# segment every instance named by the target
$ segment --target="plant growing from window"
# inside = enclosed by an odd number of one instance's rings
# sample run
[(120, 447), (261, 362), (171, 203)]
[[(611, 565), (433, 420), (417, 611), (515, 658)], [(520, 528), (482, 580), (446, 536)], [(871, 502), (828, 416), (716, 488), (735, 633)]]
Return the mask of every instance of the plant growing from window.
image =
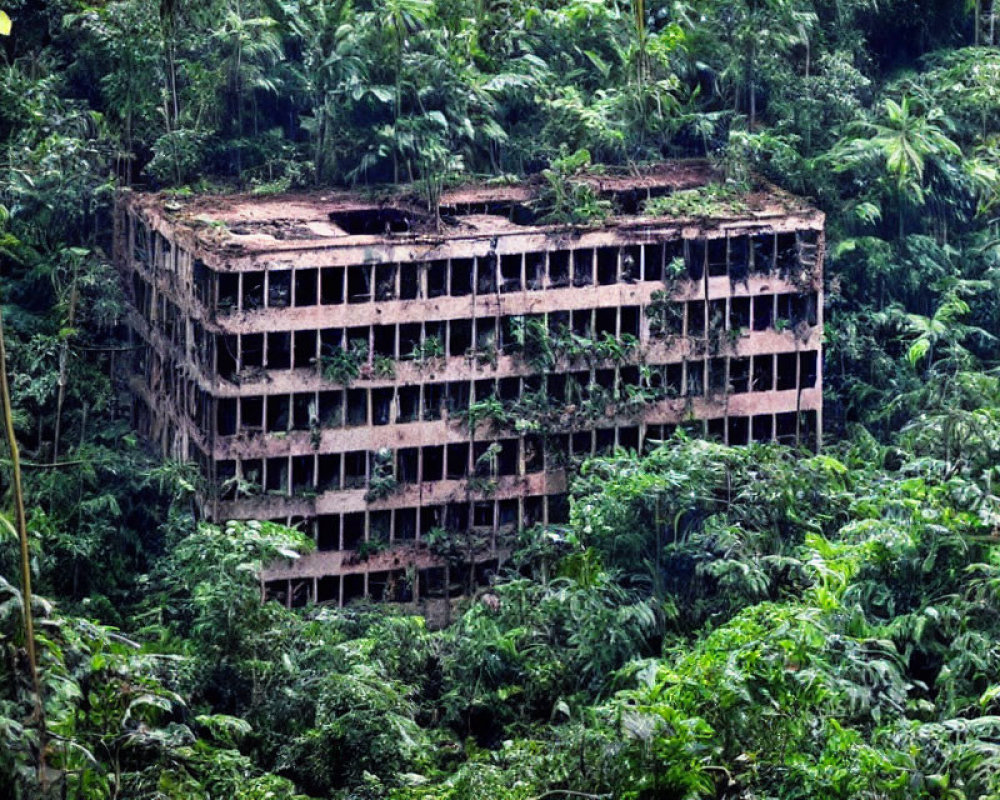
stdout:
[(515, 420), (514, 428), (520, 433), (529, 432), (538, 432), (547, 430), (551, 423), (553, 415), (558, 412), (547, 394), (542, 388), (536, 391), (524, 393), (511, 409), (510, 414)]
[(463, 420), (471, 432), (475, 431), (481, 423), (489, 421), (494, 428), (504, 428), (510, 424), (510, 416), (502, 401), (494, 394), (489, 397), (471, 404), (466, 411), (457, 411), (454, 415)]
[(366, 502), (372, 502), (388, 496), (398, 488), (399, 484), (394, 474), (393, 453), (390, 448), (382, 448), (375, 453), (372, 459), (371, 472), (365, 497)]
[(467, 488), (470, 493), (486, 497), (491, 497), (495, 492), (497, 488), (497, 483), (495, 479), (483, 477), (473, 477), (468, 480), (467, 484)]
[(476, 460), (474, 467), (476, 474), (480, 476), (496, 476), (498, 471), (499, 461), (499, 456), (502, 451), (502, 445), (496, 442), (492, 442), (487, 448)]
[(608, 407), (612, 404), (612, 399), (608, 391), (602, 386), (592, 382), (588, 387), (588, 393), (586, 398), (581, 404), (580, 409), (582, 416), (586, 419), (591, 421), (599, 419), (606, 416)]
[(252, 472), (245, 478), (238, 476), (231, 477), (223, 482), (220, 486), (220, 493), (222, 497), (252, 497), (261, 494), (261, 487), (257, 480), (257, 472)]
[(541, 319), (536, 318), (514, 317), (511, 324), (513, 343), (512, 350), (520, 355), (520, 357), (536, 371), (541, 372), (550, 370), (555, 364), (557, 356), (547, 327)]
[(593, 344), (599, 360), (611, 360), (617, 363), (625, 361), (637, 350), (639, 342), (637, 338), (630, 334), (622, 334), (617, 337), (605, 331), (600, 340)]
[(370, 539), (360, 543), (356, 551), (356, 555), (359, 561), (365, 561), (369, 558), (388, 549), (389, 543), (381, 539)]
[[(650, 334), (655, 337), (663, 338), (669, 340), (683, 331), (684, 308), (682, 303), (674, 301), (672, 295), (673, 286), (668, 289), (653, 291), (649, 305), (644, 310), (649, 321)], [(683, 260), (679, 262), (683, 271)]]
[(445, 354), (443, 342), (440, 337), (435, 335), (424, 338), (419, 344), (415, 345), (409, 357), (422, 365), (433, 360), (443, 359)]
[(368, 348), (366, 343), (356, 341), (351, 343), (347, 349), (336, 347), (324, 347), (325, 351), (320, 358), (320, 374), (325, 380), (347, 387), (359, 376), (362, 366), (368, 359)]
[(374, 375), (379, 378), (390, 379), (395, 378), (396, 372), (395, 360), (388, 356), (381, 355), (375, 357), (373, 368)]

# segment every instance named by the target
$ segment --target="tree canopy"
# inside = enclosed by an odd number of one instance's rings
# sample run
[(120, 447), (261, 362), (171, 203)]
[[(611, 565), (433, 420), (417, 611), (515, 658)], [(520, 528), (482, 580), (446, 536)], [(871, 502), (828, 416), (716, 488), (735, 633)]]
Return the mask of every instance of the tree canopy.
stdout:
[[(1000, 65), (994, 4), (985, 0), (384, 0), (48, 0), (2, 0), (0, 23), (0, 299), (10, 398), (0, 450), (0, 798), (342, 798), (406, 800), (585, 798), (1000, 798), (1000, 459), (1000, 229)], [(194, 467), (160, 460), (128, 429), (128, 397), (113, 380), (126, 306), (110, 257), (112, 197), (124, 185), (177, 194), (238, 190), (267, 195), (314, 186), (347, 185), (364, 192), (408, 182), (433, 211), (445, 187), (470, 177), (501, 182), (537, 174), (546, 220), (563, 224), (597, 223), (613, 209), (573, 179), (582, 171), (686, 157), (710, 158), (726, 179), (716, 194), (662, 197), (663, 208), (707, 210), (738, 202), (755, 174), (804, 197), (827, 213), (824, 450), (814, 454), (772, 444), (733, 448), (678, 433), (645, 453), (624, 450), (573, 465), (569, 524), (521, 531), (509, 568), (487, 590), (463, 599), (450, 628), (430, 632), (422, 619), (380, 606), (286, 608), (261, 601), (255, 570), (275, 557), (293, 558), (310, 546), (298, 532), (265, 522), (213, 526), (197, 518)], [(554, 343), (527, 324), (517, 333), (526, 355), (551, 368)], [(20, 537), (15, 462), (22, 477), (27, 536)], [(348, 353), (323, 367), (347, 374), (357, 367)], [(470, 405), (470, 421), (506, 412)]]

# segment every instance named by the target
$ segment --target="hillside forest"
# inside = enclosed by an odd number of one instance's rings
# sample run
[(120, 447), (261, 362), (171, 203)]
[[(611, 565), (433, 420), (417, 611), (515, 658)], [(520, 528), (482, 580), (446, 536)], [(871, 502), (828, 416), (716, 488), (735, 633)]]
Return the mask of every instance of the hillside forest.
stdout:
[[(993, 0), (121, 0), (0, 0), (0, 295), (7, 393), (0, 461), (0, 798), (87, 800), (326, 798), (376, 800), (698, 799), (1000, 798), (1000, 272), (1000, 34)], [(684, 198), (687, 213), (710, 216), (718, 202), (735, 203), (755, 175), (803, 197), (827, 213), (824, 446), (818, 453), (765, 443), (731, 448), (680, 432), (649, 452), (622, 451), (574, 465), (569, 525), (522, 530), (507, 569), (487, 592), (463, 599), (451, 627), (430, 631), (422, 619), (376, 604), (294, 609), (261, 600), (255, 569), (311, 546), (299, 532), (266, 522), (210, 525), (196, 518), (197, 475), (190, 465), (161, 461), (129, 428), (128, 395), (112, 377), (123, 350), (124, 299), (110, 257), (113, 200), (120, 186), (190, 195), (238, 190), (263, 195), (319, 186), (453, 185), (472, 178), (501, 182), (546, 172), (571, 182), (576, 172), (675, 158), (709, 158), (725, 178), (722, 188)], [(588, 219), (570, 203), (566, 222)]]

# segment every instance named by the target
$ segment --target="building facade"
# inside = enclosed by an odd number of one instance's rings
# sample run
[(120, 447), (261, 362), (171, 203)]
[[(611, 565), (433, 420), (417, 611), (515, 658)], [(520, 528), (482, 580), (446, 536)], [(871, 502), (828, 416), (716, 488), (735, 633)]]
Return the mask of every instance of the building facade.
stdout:
[(209, 519), (270, 519), (300, 526), (316, 540), (316, 551), (294, 562), (271, 565), (262, 577), (268, 593), (294, 606), (309, 601), (343, 603), (362, 597), (407, 602), (447, 597), (483, 582), (499, 567), (518, 529), (568, 521), (567, 473), (578, 459), (619, 448), (642, 449), (681, 426), (735, 445), (773, 440), (815, 447), (821, 432), (823, 215), (774, 189), (754, 193), (733, 209), (712, 207), (698, 216), (644, 216), (647, 201), (679, 192), (692, 196), (716, 179), (705, 164), (670, 164), (633, 176), (596, 176), (587, 181), (618, 213), (597, 225), (541, 224), (533, 186), (467, 188), (444, 195), (440, 227), (403, 195), (373, 201), (348, 194), (256, 198), (237, 196), (178, 201), (157, 195), (126, 194), (119, 204), (116, 256), (132, 306), (134, 424), (169, 457), (197, 462), (205, 479), (200, 503)]

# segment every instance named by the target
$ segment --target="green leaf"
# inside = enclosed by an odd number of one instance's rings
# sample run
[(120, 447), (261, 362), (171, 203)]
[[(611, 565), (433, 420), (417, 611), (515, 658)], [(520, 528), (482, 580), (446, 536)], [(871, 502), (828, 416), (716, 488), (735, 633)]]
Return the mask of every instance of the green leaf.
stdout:
[(930, 340), (926, 338), (920, 338), (912, 344), (907, 353), (907, 358), (911, 366), (915, 367), (927, 354), (930, 348)]
[(9, 36), (12, 29), (12, 23), (10, 17), (4, 12), (0, 10), (0, 35)]

